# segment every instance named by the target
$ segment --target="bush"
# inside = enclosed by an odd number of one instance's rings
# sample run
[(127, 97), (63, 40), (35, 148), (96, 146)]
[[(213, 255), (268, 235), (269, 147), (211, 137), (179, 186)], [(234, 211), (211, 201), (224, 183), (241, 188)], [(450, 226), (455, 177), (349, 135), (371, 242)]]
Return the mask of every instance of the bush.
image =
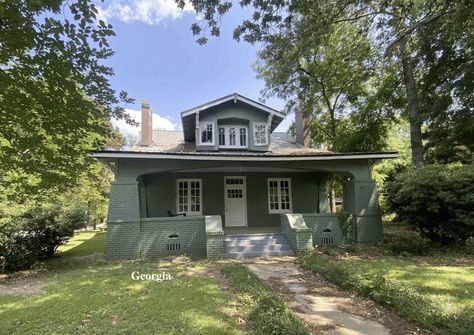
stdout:
[(409, 170), (400, 174), (389, 183), (386, 188), (387, 196), (387, 202), (389, 209), (397, 214), (399, 220), (404, 221), (413, 226), (420, 232), (421, 236), (446, 245), (457, 243), (463, 243), (474, 235), (474, 185), (474, 165), (456, 166), (448, 166), (432, 165)]
[(7, 271), (16, 271), (31, 268), (38, 260), (53, 256), (58, 246), (66, 242), (74, 234), (74, 230), (83, 227), (85, 220), (85, 215), (84, 211), (78, 208), (74, 208), (64, 207), (59, 204), (42, 204), (33, 203), (26, 205), (12, 205), (8, 208), (4, 207), (0, 214), (0, 265), (2, 270)]

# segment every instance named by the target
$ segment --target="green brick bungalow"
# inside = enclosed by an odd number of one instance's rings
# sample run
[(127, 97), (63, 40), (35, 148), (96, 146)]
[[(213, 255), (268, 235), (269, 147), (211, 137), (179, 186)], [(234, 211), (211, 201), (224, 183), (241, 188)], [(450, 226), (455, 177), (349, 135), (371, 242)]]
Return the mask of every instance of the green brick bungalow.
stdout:
[(141, 142), (138, 146), (119, 151), (96, 151), (91, 155), (112, 167), (115, 177), (111, 189), (107, 226), (107, 256), (112, 259), (148, 258), (182, 254), (211, 258), (290, 254), (322, 244), (340, 244), (342, 239), (336, 214), (330, 212), (326, 182), (332, 175), (343, 173), (348, 177), (343, 203), (345, 210), (353, 215), (353, 241), (360, 243), (382, 242), (382, 226), (375, 184), (371, 177), (371, 165), (378, 160), (397, 157), (396, 152), (358, 153), (336, 153), (308, 147), (309, 134), (305, 115), (296, 115), (296, 139), (287, 134), (274, 131), (287, 115), (238, 94), (232, 94), (181, 113), (183, 131), (152, 131), (152, 113), (148, 103), (142, 103)]

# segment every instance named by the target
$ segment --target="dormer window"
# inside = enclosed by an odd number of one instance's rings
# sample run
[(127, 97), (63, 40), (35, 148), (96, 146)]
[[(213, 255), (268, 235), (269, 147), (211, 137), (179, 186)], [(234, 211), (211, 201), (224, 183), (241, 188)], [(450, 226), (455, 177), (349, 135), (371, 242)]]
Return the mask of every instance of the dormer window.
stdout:
[(263, 146), (268, 145), (267, 127), (267, 123), (253, 123), (254, 133), (254, 145), (257, 146)]
[(203, 145), (214, 145), (214, 138), (213, 134), (214, 128), (214, 123), (212, 122), (202, 122), (201, 121), (199, 130), (200, 132), (200, 144)]
[(219, 147), (224, 148), (247, 148), (247, 133), (248, 135), (247, 127), (243, 126), (226, 125), (218, 126), (219, 142)]

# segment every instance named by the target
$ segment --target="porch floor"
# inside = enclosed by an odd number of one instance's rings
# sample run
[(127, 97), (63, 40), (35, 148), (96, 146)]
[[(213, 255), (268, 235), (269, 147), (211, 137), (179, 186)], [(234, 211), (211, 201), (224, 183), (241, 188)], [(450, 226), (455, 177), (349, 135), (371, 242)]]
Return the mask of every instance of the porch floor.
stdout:
[(281, 231), (280, 226), (270, 226), (268, 227), (227, 227), (223, 228), (224, 232), (224, 235), (232, 235), (251, 234), (272, 233), (281, 233)]

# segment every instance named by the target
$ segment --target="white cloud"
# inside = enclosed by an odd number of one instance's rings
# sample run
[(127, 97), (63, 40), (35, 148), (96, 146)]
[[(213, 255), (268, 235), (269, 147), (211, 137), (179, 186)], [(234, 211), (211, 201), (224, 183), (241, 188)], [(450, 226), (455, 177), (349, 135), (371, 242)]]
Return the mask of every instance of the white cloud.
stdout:
[(97, 18), (102, 20), (107, 21), (111, 18), (116, 18), (126, 23), (134, 21), (138, 21), (152, 25), (156, 24), (166, 18), (175, 19), (179, 18), (186, 12), (194, 12), (193, 7), (187, 2), (183, 10), (179, 9), (174, 0), (111, 0), (108, 5), (97, 5), (99, 12)]
[[(139, 139), (140, 135), (140, 125), (136, 126), (129, 125), (123, 120), (113, 120), (112, 122), (114, 126), (116, 126), (122, 134), (126, 137), (134, 139)], [(178, 125), (168, 118), (159, 115), (153, 112), (152, 119), (153, 129), (158, 130), (176, 130)], [(125, 109), (126, 113), (131, 117), (131, 119), (139, 123), (141, 122), (141, 111), (137, 110), (129, 109)]]

